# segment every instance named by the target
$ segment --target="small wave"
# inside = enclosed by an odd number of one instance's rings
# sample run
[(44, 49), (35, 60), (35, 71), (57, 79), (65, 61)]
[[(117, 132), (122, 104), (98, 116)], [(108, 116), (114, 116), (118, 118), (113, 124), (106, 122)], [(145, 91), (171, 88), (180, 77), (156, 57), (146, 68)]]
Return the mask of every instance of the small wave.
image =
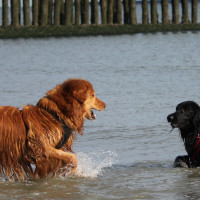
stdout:
[(149, 168), (171, 168), (173, 167), (173, 163), (164, 161), (165, 162), (159, 161), (143, 161), (135, 163), (131, 166), (134, 167), (142, 167), (146, 168), (144, 167)]
[(136, 162), (123, 165), (124, 164), (119, 164), (113, 165), (113, 168), (117, 168), (115, 169), (122, 168), (173, 168), (173, 163), (169, 161), (170, 162), (154, 161), (149, 161), (149, 160), (147, 161), (143, 160), (145, 161)]
[(101, 175), (105, 168), (111, 167), (114, 164), (116, 156), (117, 156), (116, 153), (109, 151), (102, 151), (104, 152), (99, 152), (85, 153), (81, 152), (77, 153), (78, 163), (77, 169), (76, 172), (76, 176), (81, 177), (90, 178), (94, 178), (98, 176), (99, 175)]

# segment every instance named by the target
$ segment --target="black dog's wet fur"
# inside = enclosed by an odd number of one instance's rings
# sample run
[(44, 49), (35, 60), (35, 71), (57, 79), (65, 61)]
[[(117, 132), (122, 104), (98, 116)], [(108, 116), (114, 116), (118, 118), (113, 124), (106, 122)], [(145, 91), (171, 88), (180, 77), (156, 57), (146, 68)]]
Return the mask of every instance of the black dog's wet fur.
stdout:
[(185, 149), (188, 155), (183, 156), (179, 156), (175, 159), (174, 163), (174, 167), (199, 167), (200, 165), (200, 150), (193, 161), (192, 158), (193, 154), (194, 156), (194, 147), (197, 142), (199, 139), (197, 137), (200, 132), (200, 108), (198, 104), (192, 101), (187, 101), (181, 103), (177, 105), (176, 110), (177, 111), (173, 113), (169, 115), (168, 115), (167, 119), (169, 123), (171, 123), (172, 128), (178, 128), (180, 131), (181, 139), (182, 137), (185, 147)]

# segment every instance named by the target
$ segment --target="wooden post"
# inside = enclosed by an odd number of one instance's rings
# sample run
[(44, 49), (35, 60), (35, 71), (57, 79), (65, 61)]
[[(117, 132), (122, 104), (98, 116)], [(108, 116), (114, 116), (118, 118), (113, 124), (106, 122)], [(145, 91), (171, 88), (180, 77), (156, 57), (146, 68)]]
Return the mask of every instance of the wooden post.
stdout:
[(98, 23), (98, 0), (91, 0), (91, 23), (97, 25)]
[(136, 24), (137, 23), (136, 14), (136, 0), (129, 0), (129, 11), (130, 21), (129, 19), (130, 23), (131, 24)]
[(89, 0), (81, 0), (82, 4), (81, 5), (81, 14), (82, 12), (81, 17), (81, 23), (84, 24), (88, 25), (89, 23)]
[(172, 0), (172, 23), (177, 24), (179, 23), (179, 1), (177, 0)]
[(55, 0), (54, 15), (54, 25), (59, 26), (60, 24), (60, 14), (61, 4), (61, 0)]
[(182, 23), (189, 23), (188, 12), (188, 0), (181, 0), (182, 8)]
[(65, 25), (71, 25), (72, 19), (71, 21), (72, 15), (72, 11), (73, 7), (72, 9), (73, 3), (73, 1), (71, 0), (66, 0), (65, 5)]
[(113, 24), (113, 0), (108, 0), (108, 7), (107, 20), (108, 25), (109, 24)]
[(53, 0), (49, 0), (48, 11), (48, 25), (52, 25), (53, 13)]
[(100, 0), (101, 10), (101, 23), (105, 25), (106, 23), (107, 25), (107, 0)]
[(198, 17), (197, 12), (198, 4), (198, 0), (192, 0), (192, 22), (193, 24), (197, 23), (197, 15)]
[(129, 0), (123, 0), (124, 16), (124, 24), (128, 24), (129, 22)]
[(168, 7), (168, 0), (163, 0), (161, 1), (162, 11), (162, 23), (164, 24), (168, 24), (169, 22)]
[(117, 24), (122, 24), (122, 4), (121, 0), (117, 0), (116, 2), (117, 12)]
[(157, 6), (157, 0), (151, 0), (151, 23), (153, 24), (157, 24), (158, 23), (158, 19)]
[(74, 0), (70, 0), (72, 1), (71, 12), (71, 24), (74, 24), (75, 21), (74, 16)]
[(149, 19), (148, 14), (149, 16), (148, 12), (149, 14), (148, 9), (148, 0), (142, 0), (142, 23), (145, 24), (149, 24)]
[(39, 2), (38, 1), (40, 0), (33, 0), (32, 5), (32, 13), (33, 23), (31, 23), (35, 26), (39, 26), (38, 25), (39, 17), (38, 19), (39, 11)]
[(14, 26), (19, 26), (19, 14), (18, 16), (19, 12), (19, 0), (11, 0), (11, 24)]
[(6, 27), (7, 25), (8, 27), (8, 0), (3, 0), (2, 3), (2, 25)]
[(79, 25), (80, 23), (80, 18), (81, 6), (81, 2), (80, 1), (82, 0), (75, 0), (75, 25)]
[(48, 22), (48, 0), (42, 0), (41, 9), (42, 7), (41, 12), (41, 26), (46, 26)]
[(24, 22), (24, 26), (30, 26), (30, 7), (29, 0), (23, 0), (23, 8)]

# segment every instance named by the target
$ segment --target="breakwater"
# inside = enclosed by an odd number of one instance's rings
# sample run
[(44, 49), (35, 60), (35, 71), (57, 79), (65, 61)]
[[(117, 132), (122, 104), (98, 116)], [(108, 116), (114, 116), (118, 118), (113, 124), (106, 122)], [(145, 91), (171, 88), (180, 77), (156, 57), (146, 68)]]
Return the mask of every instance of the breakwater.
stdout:
[[(160, 1), (156, 0), (143, 0), (139, 2), (135, 0), (58, 0), (1, 0), (2, 9), (0, 13), (1, 17), (0, 30), (0, 38), (5, 30), (9, 30), (8, 27), (20, 28), (31, 27), (33, 30), (35, 27), (60, 26), (73, 26), (72, 30), (77, 30), (81, 25), (88, 26), (99, 26), (103, 29), (110, 30), (119, 30), (116, 28), (110, 28), (111, 26), (116, 25), (120, 26), (120, 31), (123, 26), (126, 31), (129, 24), (133, 28), (142, 27), (148, 31), (148, 25), (154, 25), (152, 29), (156, 27), (167, 26), (161, 29), (164, 30), (172, 29), (176, 26), (169, 26), (172, 25), (179, 25), (175, 28), (180, 30), (180, 27), (185, 27), (182, 24), (188, 25), (183, 29), (193, 30), (196, 26), (195, 30), (199, 30), (198, 8), (199, 0), (171, 0), (173, 1), (163, 0)], [(98, 27), (94, 30), (100, 30)], [(91, 30), (95, 28), (87, 28)], [(26, 30), (25, 28), (20, 30)]]

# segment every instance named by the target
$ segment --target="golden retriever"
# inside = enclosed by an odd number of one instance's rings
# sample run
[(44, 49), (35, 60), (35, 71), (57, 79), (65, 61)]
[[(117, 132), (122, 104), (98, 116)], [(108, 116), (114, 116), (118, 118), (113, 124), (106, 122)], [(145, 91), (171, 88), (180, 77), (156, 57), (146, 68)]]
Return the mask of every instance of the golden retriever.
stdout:
[[(83, 134), (83, 126), (85, 118), (91, 120), (95, 119), (95, 115), (92, 110), (93, 109), (101, 111), (107, 105), (96, 97), (92, 84), (86, 80), (78, 79), (70, 79), (52, 89), (42, 98), (38, 102), (36, 106), (30, 105), (26, 105), (20, 111), (18, 108), (9, 106), (0, 106), (0, 172), (2, 176), (6, 175), (9, 180), (19, 179), (23, 179), (28, 176), (35, 179), (38, 175), (41, 179), (49, 174), (55, 174), (58, 169), (68, 166), (72, 175), (75, 171), (77, 166), (77, 159), (72, 150), (73, 141), (76, 133)], [(33, 163), (36, 166), (34, 171), (32, 167)]]

